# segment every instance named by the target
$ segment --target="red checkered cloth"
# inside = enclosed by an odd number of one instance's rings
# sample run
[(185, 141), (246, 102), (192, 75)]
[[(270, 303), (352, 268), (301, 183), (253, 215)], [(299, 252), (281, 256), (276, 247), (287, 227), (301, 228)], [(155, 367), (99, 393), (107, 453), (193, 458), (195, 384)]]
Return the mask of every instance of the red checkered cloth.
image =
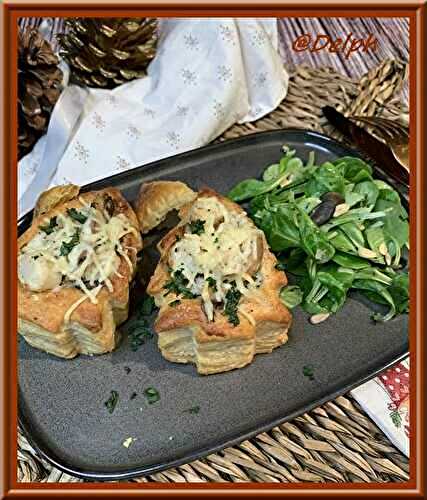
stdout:
[(409, 437), (410, 433), (409, 418), (409, 357), (405, 360), (397, 364), (383, 372), (377, 377), (358, 387), (351, 392), (352, 396), (354, 397), (367, 413), (383, 431), (398, 449), (407, 456), (409, 456)]

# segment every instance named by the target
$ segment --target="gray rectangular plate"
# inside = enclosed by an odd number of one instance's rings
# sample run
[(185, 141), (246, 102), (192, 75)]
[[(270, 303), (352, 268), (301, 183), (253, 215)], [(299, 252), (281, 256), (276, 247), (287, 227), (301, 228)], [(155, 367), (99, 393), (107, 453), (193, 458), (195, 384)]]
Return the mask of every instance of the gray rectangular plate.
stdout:
[[(222, 374), (200, 377), (192, 365), (173, 364), (163, 359), (153, 338), (135, 352), (131, 351), (127, 337), (112, 354), (94, 357), (80, 356), (72, 360), (63, 360), (31, 348), (23, 339), (19, 339), (19, 416), (22, 427), (33, 446), (51, 463), (70, 474), (93, 480), (124, 479), (151, 473), (191, 461), (268, 429), (343, 393), (405, 356), (408, 350), (408, 315), (400, 316), (384, 324), (371, 322), (372, 305), (352, 295), (341, 312), (317, 326), (310, 325), (306, 314), (298, 308), (294, 311), (294, 321), (287, 344), (266, 355), (258, 355), (249, 367)], [(86, 186), (85, 190), (114, 186), (122, 189), (128, 200), (134, 201), (141, 182), (157, 179), (182, 180), (195, 189), (206, 185), (225, 194), (237, 182), (248, 177), (258, 177), (266, 166), (279, 160), (284, 142), (295, 149), (304, 160), (313, 149), (319, 162), (357, 153), (320, 134), (298, 130), (283, 130), (256, 134), (178, 155)], [(150, 406), (142, 394), (147, 387), (156, 387), (162, 398)], [(114, 412), (110, 415), (104, 405), (112, 390), (119, 392), (119, 401)], [(315, 378), (311, 380), (302, 374), (305, 364), (313, 367)], [(128, 436), (136, 439), (128, 449), (121, 444)], [(195, 406), (201, 407), (196, 415), (185, 410)], [(27, 217), (20, 225), (21, 233), (30, 222)], [(139, 394), (134, 400), (129, 399), (133, 392)]]

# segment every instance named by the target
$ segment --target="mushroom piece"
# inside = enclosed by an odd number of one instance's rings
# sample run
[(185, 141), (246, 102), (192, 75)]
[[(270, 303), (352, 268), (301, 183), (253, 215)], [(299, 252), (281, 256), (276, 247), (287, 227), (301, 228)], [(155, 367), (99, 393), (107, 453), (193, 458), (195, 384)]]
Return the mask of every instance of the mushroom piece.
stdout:
[(257, 234), (255, 240), (252, 241), (252, 251), (250, 256), (248, 260), (248, 264), (247, 273), (253, 276), (259, 269), (262, 261), (263, 255), (263, 251), (264, 247), (262, 238), (262, 234)]
[(326, 223), (333, 217), (335, 210), (337, 206), (343, 204), (345, 200), (341, 194), (336, 192), (326, 192), (321, 197), (322, 202), (314, 208), (310, 215), (310, 217), (315, 224), (319, 226)]
[(21, 254), (18, 258), (18, 277), (21, 283), (27, 287), (32, 291), (38, 292), (53, 289), (60, 285), (62, 280), (62, 273), (53, 270), (53, 264), (43, 257), (36, 257), (25, 254)]

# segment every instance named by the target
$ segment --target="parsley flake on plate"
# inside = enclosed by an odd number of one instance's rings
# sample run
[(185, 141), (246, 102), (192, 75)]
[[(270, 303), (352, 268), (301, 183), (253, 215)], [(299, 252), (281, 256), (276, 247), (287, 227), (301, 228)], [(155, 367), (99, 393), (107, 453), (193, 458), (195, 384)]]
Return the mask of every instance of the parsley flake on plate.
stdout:
[(200, 410), (200, 406), (196, 405), (196, 406), (189, 408), (183, 411), (186, 413), (193, 414), (198, 414)]
[(108, 400), (104, 402), (104, 404), (110, 414), (112, 414), (116, 407), (118, 402), (119, 396), (118, 392), (114, 390), (112, 390), (110, 396)]
[(158, 391), (154, 388), (152, 387), (150, 387), (144, 390), (144, 394), (147, 400), (150, 405), (155, 403), (159, 401), (160, 399), (160, 395)]
[(309, 380), (313, 381), (315, 377), (314, 376), (314, 372), (312, 367), (308, 365), (307, 365), (303, 367), (303, 375), (308, 378), (309, 378)]
[(152, 338), (153, 334), (152, 332), (143, 319), (133, 319), (128, 326), (128, 334), (129, 334), (131, 350), (136, 352), (140, 346), (144, 344), (147, 340)]
[(155, 305), (154, 298), (150, 296), (147, 297), (143, 299), (141, 306), (141, 314), (144, 316), (149, 316), (153, 312), (156, 307)]

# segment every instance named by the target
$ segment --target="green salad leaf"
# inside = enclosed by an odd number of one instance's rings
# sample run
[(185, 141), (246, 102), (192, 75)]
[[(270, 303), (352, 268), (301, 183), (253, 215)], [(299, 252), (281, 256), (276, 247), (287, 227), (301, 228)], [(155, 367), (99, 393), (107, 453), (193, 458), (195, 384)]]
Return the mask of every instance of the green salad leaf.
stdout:
[[(281, 289), (280, 298), (288, 308), (299, 306), (312, 315), (336, 313), (342, 308), (350, 291), (357, 290), (371, 300), (388, 308), (384, 314), (374, 313), (375, 321), (386, 321), (409, 310), (409, 280), (406, 268), (406, 256), (409, 245), (409, 227), (408, 214), (402, 203), (400, 196), (387, 182), (373, 178), (373, 168), (362, 159), (348, 156), (317, 165), (312, 152), (306, 163), (295, 155), (295, 151), (285, 148), (283, 158), (264, 169), (261, 179), (247, 179), (236, 185), (228, 195), (236, 202), (249, 201), (249, 213), (257, 226), (264, 231), (272, 251), (276, 253), (279, 261), (276, 267), (292, 274), (297, 284)], [(331, 211), (330, 207), (319, 206), (333, 198), (340, 199), (345, 201), (340, 210)], [(312, 218), (311, 213), (324, 209), (321, 218)]]
[(376, 184), (372, 181), (367, 180), (367, 181), (360, 182), (354, 186), (354, 190), (353, 192), (358, 194), (364, 197), (360, 201), (361, 205), (373, 208), (375, 206), (377, 199), (379, 195), (379, 190)]
[(283, 288), (280, 293), (280, 299), (287, 307), (291, 309), (295, 307), (301, 303), (303, 299), (303, 293), (301, 289), (297, 284), (292, 286), (288, 286)]
[(287, 150), (284, 157), (281, 159), (279, 164), (274, 164), (268, 167), (264, 173), (263, 180), (251, 179), (244, 180), (235, 186), (227, 195), (233, 200), (239, 202), (271, 192), (276, 188), (289, 189), (304, 181), (308, 177), (311, 172), (311, 167), (304, 167), (302, 161), (298, 158), (294, 158), (295, 150)]

